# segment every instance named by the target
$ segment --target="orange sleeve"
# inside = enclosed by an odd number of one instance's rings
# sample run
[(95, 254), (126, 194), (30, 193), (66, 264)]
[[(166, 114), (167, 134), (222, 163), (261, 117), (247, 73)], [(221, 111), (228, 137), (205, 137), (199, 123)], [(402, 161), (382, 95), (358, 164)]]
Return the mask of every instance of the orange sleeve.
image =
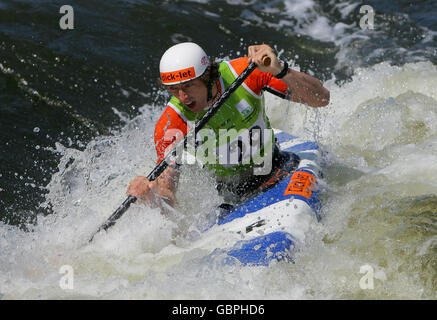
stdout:
[[(265, 90), (270, 92), (282, 98), (288, 98), (289, 93), (289, 89), (287, 85), (282, 81), (280, 79), (276, 79), (271, 73), (267, 72), (263, 72), (257, 69), (255, 69), (244, 82), (253, 92), (259, 95)], [(241, 74), (248, 65), (247, 61), (247, 57), (243, 57), (230, 61), (231, 65), (238, 74)]]
[(158, 158), (157, 163), (161, 162), (167, 153), (175, 147), (176, 143), (180, 141), (187, 133), (189, 129), (184, 119), (182, 119), (180, 115), (169, 106), (167, 106), (157, 123), (156, 123), (154, 135), (155, 146)]

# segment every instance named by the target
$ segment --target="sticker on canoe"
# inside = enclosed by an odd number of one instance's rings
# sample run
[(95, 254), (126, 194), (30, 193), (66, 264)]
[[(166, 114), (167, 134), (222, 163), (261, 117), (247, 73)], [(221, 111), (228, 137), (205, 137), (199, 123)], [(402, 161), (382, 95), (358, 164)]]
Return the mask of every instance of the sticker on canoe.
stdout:
[(310, 198), (313, 190), (315, 186), (315, 179), (313, 175), (307, 172), (298, 171), (294, 173), (291, 178), (289, 183), (285, 191), (284, 196), (292, 194), (302, 196), (306, 198)]

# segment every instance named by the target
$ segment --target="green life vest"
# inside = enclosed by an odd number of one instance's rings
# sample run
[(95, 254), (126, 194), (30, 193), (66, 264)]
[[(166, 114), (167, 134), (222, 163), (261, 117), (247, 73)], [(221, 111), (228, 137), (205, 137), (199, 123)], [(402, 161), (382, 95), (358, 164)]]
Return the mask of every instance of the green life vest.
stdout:
[[(217, 112), (197, 134), (196, 139), (202, 143), (195, 151), (196, 160), (210, 169), (215, 171), (215, 174), (225, 176), (241, 173), (254, 166), (262, 164), (266, 156), (272, 149), (274, 142), (274, 136), (267, 116), (265, 112), (264, 96), (255, 94), (244, 82), (220, 108)], [(177, 108), (191, 129), (195, 122), (202, 118), (208, 109), (196, 114), (190, 110), (175, 97), (171, 97), (169, 104)], [(221, 87), (223, 91), (231, 85), (238, 75), (229, 63), (225, 61), (219, 65)]]

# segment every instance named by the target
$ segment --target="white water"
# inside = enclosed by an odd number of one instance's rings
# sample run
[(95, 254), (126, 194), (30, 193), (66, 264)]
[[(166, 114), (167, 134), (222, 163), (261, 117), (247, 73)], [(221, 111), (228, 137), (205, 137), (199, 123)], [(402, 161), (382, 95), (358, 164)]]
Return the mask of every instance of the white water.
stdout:
[[(352, 81), (339, 88), (332, 80), (324, 85), (331, 90), (331, 103), (328, 107), (316, 110), (267, 96), (268, 112), (274, 126), (294, 134), (319, 141), (326, 152), (324, 159), (325, 177), (323, 220), (313, 227), (306, 243), (296, 255), (295, 264), (278, 263), (268, 267), (221, 266), (213, 261), (201, 260), (207, 253), (200, 249), (186, 251), (190, 236), (207, 223), (213, 215), (210, 208), (220, 203), (209, 174), (185, 168), (180, 186), (178, 211), (164, 218), (159, 211), (136, 204), (106, 233), (98, 234), (92, 244), (86, 245), (88, 238), (124, 200), (127, 184), (137, 174), (144, 175), (152, 169), (155, 159), (152, 135), (154, 124), (160, 112), (146, 106), (142, 110), (142, 115), (131, 121), (117, 134), (92, 141), (83, 152), (58, 145), (56, 151), (62, 155), (58, 173), (53, 176), (48, 188), (47, 203), (51, 203), (56, 214), (39, 218), (33, 232), (25, 232), (0, 223), (0, 291), (4, 299), (100, 298), (104, 299), (249, 299), (436, 298), (436, 272), (432, 265), (436, 262), (437, 160), (437, 68), (429, 63), (415, 63), (396, 68), (383, 63), (367, 69), (358, 69)], [(61, 289), (59, 269), (64, 265), (72, 266), (74, 271), (73, 290)], [(370, 265), (374, 272), (374, 288), (366, 290), (360, 288), (360, 267)]]

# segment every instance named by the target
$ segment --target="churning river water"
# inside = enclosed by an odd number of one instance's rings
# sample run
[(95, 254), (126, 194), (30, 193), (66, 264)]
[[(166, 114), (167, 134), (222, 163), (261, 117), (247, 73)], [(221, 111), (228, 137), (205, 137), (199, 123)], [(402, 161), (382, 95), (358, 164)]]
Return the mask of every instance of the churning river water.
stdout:
[[(240, 0), (154, 1), (69, 1), (74, 13), (74, 29), (63, 30), (59, 26), (61, 1), (0, 0), (0, 299), (68, 299), (85, 298), (108, 299), (437, 299), (437, 3), (433, 1), (365, 1), (373, 10), (373, 28), (363, 17), (371, 11), (361, 12), (362, 1), (287, 0), (283, 1)], [(86, 245), (88, 238), (123, 201), (128, 183), (136, 175), (145, 175), (153, 168), (156, 158), (153, 141), (153, 130), (169, 96), (157, 84), (159, 58), (168, 47), (182, 41), (195, 41), (217, 60), (245, 55), (249, 44), (268, 43), (295, 68), (321, 79), (332, 95), (329, 106), (317, 110), (266, 95), (267, 111), (273, 126), (299, 136), (317, 140), (323, 151), (322, 220), (313, 226), (304, 244), (296, 254), (294, 263), (277, 263), (267, 267), (222, 266), (214, 263), (199, 263), (205, 254), (201, 249), (185, 250), (192, 231), (209, 223), (213, 207), (221, 203), (210, 174), (183, 167), (177, 208), (166, 217), (156, 210), (135, 203), (109, 232), (98, 234), (92, 244)], [(60, 283), (63, 272), (70, 267), (74, 270), (74, 288), (65, 288)], [(372, 285), (364, 288), (359, 281), (371, 271)]]

